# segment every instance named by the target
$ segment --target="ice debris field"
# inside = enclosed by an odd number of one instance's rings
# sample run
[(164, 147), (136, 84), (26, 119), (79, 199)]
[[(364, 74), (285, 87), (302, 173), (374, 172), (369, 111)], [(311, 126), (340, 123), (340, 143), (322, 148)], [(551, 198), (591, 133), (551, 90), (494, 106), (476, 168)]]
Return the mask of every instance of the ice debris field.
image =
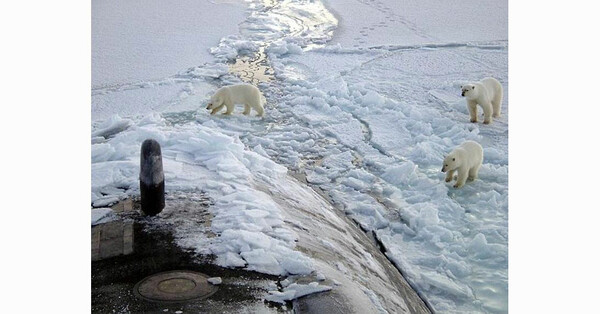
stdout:
[[(99, 209), (138, 193), (140, 143), (151, 137), (161, 143), (167, 193), (201, 191), (213, 199), (211, 230), (217, 237), (205, 238), (199, 225), (185, 224), (174, 231), (179, 245), (204, 254), (215, 254), (217, 265), (243, 268), (269, 274), (287, 276), (320, 273), (320, 263), (297, 248), (301, 223), (286, 216), (275, 191), (313, 189), (327, 196), (330, 202), (384, 246), (385, 254), (434, 311), (449, 313), (485, 312), (500, 313), (508, 311), (508, 84), (507, 1), (462, 1), (413, 3), (408, 1), (281, 1), (180, 2), (167, 4), (159, 1), (93, 2), (92, 29), (92, 206)], [(210, 115), (205, 103), (219, 87), (242, 82), (256, 84), (266, 97), (265, 117), (243, 116), (240, 105), (232, 116)], [(460, 86), (469, 81), (477, 81), (489, 75), (499, 80), (505, 90), (501, 116), (491, 124), (471, 123), (464, 98), (460, 98)], [(485, 158), (477, 180), (455, 190), (440, 170), (444, 156), (466, 139), (482, 144)], [(281, 291), (272, 291), (264, 299), (280, 302), (336, 288), (315, 282), (307, 285), (291, 283)], [(386, 296), (363, 290), (375, 305)], [(324, 208), (317, 198), (305, 201), (305, 207)], [(489, 13), (484, 19), (474, 11), (483, 5)], [(97, 213), (96, 219), (109, 219), (106, 211)], [(162, 11), (157, 26), (149, 19)]]

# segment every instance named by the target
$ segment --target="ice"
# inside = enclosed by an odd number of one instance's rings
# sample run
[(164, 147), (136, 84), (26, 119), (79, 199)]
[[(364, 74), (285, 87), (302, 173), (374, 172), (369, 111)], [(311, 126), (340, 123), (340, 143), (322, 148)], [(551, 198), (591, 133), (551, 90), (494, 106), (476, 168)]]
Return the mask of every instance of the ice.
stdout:
[[(209, 246), (217, 256), (217, 263), (224, 266), (241, 267), (278, 275), (311, 273), (312, 267), (310, 259), (293, 250), (296, 237), (294, 233), (284, 227), (281, 211), (268, 195), (252, 188), (252, 176), (257, 175), (275, 177), (286, 174), (285, 168), (258, 154), (245, 149), (243, 144), (235, 137), (224, 135), (200, 124), (186, 125), (178, 129), (168, 128), (161, 118), (153, 116), (141, 118), (133, 123), (130, 131), (117, 134), (107, 142), (92, 145), (92, 174), (93, 180), (92, 191), (95, 195), (94, 206), (103, 206), (118, 200), (125, 191), (114, 186), (125, 187), (133, 194), (138, 189), (137, 185), (139, 150), (142, 141), (148, 135), (155, 135), (161, 144), (164, 162), (165, 180), (167, 189), (190, 189), (200, 187), (212, 192), (214, 196), (219, 195), (215, 204), (215, 215), (212, 222), (212, 229), (220, 236)], [(185, 239), (180, 240), (186, 243), (194, 243)], [(229, 184), (220, 184), (216, 182), (229, 182)], [(203, 167), (206, 171), (196, 171)], [(100, 198), (100, 194), (108, 194)], [(234, 189), (238, 193), (231, 193)]]
[(99, 162), (111, 160), (111, 159), (116, 152), (112, 145), (100, 143), (95, 143), (97, 144), (92, 146), (92, 162)]
[(120, 199), (120, 197), (116, 196), (109, 196), (105, 197), (100, 197), (96, 199), (92, 202), (92, 206), (95, 207), (100, 207), (112, 205), (116, 204)]
[(496, 257), (505, 257), (507, 252), (506, 248), (501, 245), (497, 244), (488, 243), (485, 235), (479, 232), (471, 241), (468, 246), (469, 252), (479, 259), (484, 259)]
[(254, 250), (242, 252), (240, 255), (249, 264), (248, 269), (260, 272), (274, 275), (278, 275), (285, 274), (285, 271), (276, 258), (269, 252), (262, 249), (254, 249)]
[(186, 71), (186, 74), (193, 76), (195, 78), (208, 78), (217, 79), (227, 74), (228, 74), (228, 67), (224, 64), (215, 64), (213, 65), (205, 65), (193, 68)]
[(417, 214), (409, 220), (410, 226), (414, 228), (419, 230), (423, 229), (428, 226), (437, 225), (439, 222), (438, 210), (434, 207), (425, 205), (426, 206), (418, 206)]
[[(93, 2), (92, 5), (92, 68), (92, 83), (94, 87), (160, 79), (173, 75), (182, 70), (210, 61), (212, 57), (207, 48), (217, 45), (223, 36), (237, 32), (237, 22), (243, 20), (245, 8), (243, 3), (234, 2), (217, 4), (207, 0), (203, 0), (199, 3), (194, 0), (184, 0), (175, 5), (158, 1), (144, 1), (138, 0), (125, 3), (117, 0)], [(205, 27), (208, 25), (219, 25), (219, 27)], [(190, 9), (197, 6), (203, 9)]]
[(423, 274), (422, 278), (425, 283), (430, 285), (436, 288), (441, 289), (446, 293), (448, 293), (460, 298), (473, 298), (473, 294), (467, 286), (456, 283), (444, 276), (437, 274)]
[(265, 296), (265, 300), (272, 302), (283, 303), (290, 300), (295, 299), (311, 294), (323, 292), (327, 291), (332, 290), (332, 286), (321, 285), (317, 282), (312, 282), (308, 284), (303, 284), (293, 283), (283, 288), (283, 291), (269, 291), (269, 295)]
[[(340, 145), (325, 146), (320, 154), (325, 157), (320, 166), (307, 167), (307, 180), (327, 191), (334, 201), (343, 204), (344, 210), (366, 230), (375, 230), (382, 235), (390, 231), (404, 235), (405, 241), (398, 242), (382, 237), (384, 246), (392, 252), (409, 256), (400, 267), (427, 297), (435, 309), (464, 307), (465, 311), (478, 311), (463, 299), (453, 299), (452, 295), (472, 296), (465, 287), (476, 284), (469, 270), (482, 268), (497, 274), (506, 273), (506, 264), (499, 258), (495, 264), (479, 263), (469, 257), (454, 263), (422, 258), (422, 254), (409, 253), (424, 250), (432, 254), (464, 254), (466, 246), (475, 235), (468, 232), (469, 228), (482, 228), (481, 224), (472, 219), (465, 224), (464, 215), (475, 211), (479, 214), (495, 216), (494, 230), (503, 235), (506, 229), (507, 189), (504, 183), (507, 175), (495, 167), (507, 164), (506, 139), (503, 135), (506, 127), (502, 119), (495, 125), (496, 129), (482, 131), (479, 125), (469, 124), (465, 103), (458, 93), (461, 80), (488, 75), (490, 68), (483, 68), (479, 60), (486, 60), (503, 82), (506, 71), (506, 51), (501, 48), (497, 50), (478, 50), (476, 45), (447, 44), (439, 45), (378, 47), (383, 56), (379, 57), (377, 50), (362, 52), (337, 45), (317, 49), (298, 55), (273, 56), (274, 67), (287, 77), (285, 91), (291, 95), (281, 103), (290, 105), (298, 119), (324, 135), (336, 138)], [(440, 171), (442, 158), (456, 145), (467, 139), (483, 142), (485, 151), (491, 153), (480, 173), (480, 179), (467, 186), (464, 190), (454, 191), (450, 184), (446, 184)], [(501, 293), (495, 297), (506, 299), (506, 282), (501, 274), (495, 283)], [(350, 174), (361, 164), (366, 165), (370, 176), (355, 177)], [(496, 236), (494, 244), (498, 245), (499, 256), (506, 251), (506, 240)], [(312, 78), (309, 82), (295, 80), (294, 69), (301, 69), (303, 76)], [(450, 281), (453, 271), (461, 275), (464, 281), (454, 286)], [(383, 199), (392, 208), (399, 208), (399, 217), (378, 203)], [(351, 28), (362, 22), (353, 18)], [(494, 136), (495, 141), (485, 141), (489, 135)], [(400, 218), (403, 224), (389, 223)], [(495, 191), (473, 193), (477, 189)], [(285, 64), (294, 64), (293, 70)], [(452, 290), (445, 295), (443, 289)], [(330, 60), (328, 54), (335, 54)]]
[(240, 36), (236, 35), (233, 35), (222, 38), (218, 46), (210, 49), (211, 54), (212, 54), (216, 57), (225, 61), (229, 61), (235, 59), (239, 55), (247, 55), (258, 50), (259, 49), (259, 45), (251, 41), (244, 39)]
[[(167, 191), (201, 190), (214, 200), (210, 229), (217, 236), (209, 240), (192, 237), (196, 229), (189, 225), (175, 232), (180, 245), (216, 255), (216, 265), (248, 269), (281, 276), (325, 273), (318, 262), (298, 249), (299, 241), (311, 242), (306, 222), (295, 222), (277, 194), (298, 187), (287, 181), (288, 171), (302, 177), (382, 244), (390, 261), (396, 265), (435, 312), (507, 312), (508, 181), (508, 91), (506, 2), (483, 1), (415, 2), (385, 0), (356, 2), (328, 0), (329, 11), (322, 1), (284, 1), (275, 6), (250, 0), (245, 14), (239, 5), (210, 3), (212, 11), (223, 13), (223, 30), (211, 31), (186, 46), (200, 45), (199, 61), (186, 49), (184, 59), (172, 60), (159, 71), (153, 66), (160, 57), (151, 57), (149, 69), (139, 70), (139, 59), (132, 61), (137, 72), (121, 71), (110, 77), (102, 62), (93, 59), (94, 88), (92, 94), (92, 202), (95, 207), (138, 193), (139, 148), (144, 139), (155, 138), (162, 146)], [(202, 107), (218, 87), (241, 80), (228, 72), (228, 62), (260, 52), (264, 52), (277, 80), (260, 85), (268, 100), (265, 118), (211, 115)], [(497, 77), (505, 88), (502, 117), (489, 126), (470, 123), (464, 99), (460, 97), (460, 84), (487, 76)], [(465, 140), (476, 140), (484, 147), (484, 162), (477, 180), (455, 190), (440, 171), (442, 157)], [(335, 261), (335, 271), (350, 277), (358, 263), (373, 267), (374, 261), (365, 253), (360, 259)], [(385, 310), (380, 290), (361, 289), (376, 309)], [(286, 289), (269, 294), (277, 303), (297, 297), (296, 290)], [(345, 250), (335, 240), (312, 239), (333, 253)], [(112, 26), (143, 21), (129, 11)], [(326, 213), (316, 202), (306, 202), (303, 208)], [(134, 52), (145, 39), (154, 39), (146, 35), (128, 45)], [(488, 8), (486, 18), (470, 18), (481, 7)], [(326, 214), (313, 219), (325, 224), (330, 220), (345, 224)], [(183, 21), (173, 21), (172, 25), (158, 21), (170, 32)], [(182, 12), (185, 20), (205, 13)], [(182, 29), (204, 29), (193, 22)], [(150, 12), (165, 5), (153, 2)]]
[(212, 278), (208, 278), (207, 281), (213, 285), (220, 285), (222, 282), (222, 278), (220, 277), (210, 277)]
[(285, 301), (288, 301), (294, 299), (296, 295), (296, 291), (294, 290), (284, 290), (283, 292), (277, 291), (269, 291), (269, 293), (265, 298), (265, 300), (269, 301), (274, 302), (285, 304)]
[(123, 119), (118, 115), (114, 115), (109, 119), (105, 121), (96, 128), (92, 133), (92, 138), (101, 137), (107, 138), (125, 130), (130, 127), (132, 122), (128, 119)]
[(504, 153), (501, 151), (497, 149), (493, 148), (486, 148), (488, 149), (484, 149), (484, 156), (485, 160), (491, 163), (498, 164), (505, 164), (506, 160), (504, 157)]
[(91, 212), (91, 225), (95, 225), (108, 222), (111, 221), (116, 218), (113, 210), (109, 208), (93, 208)]
[(292, 283), (291, 280), (286, 278), (287, 279), (285, 279), (280, 282), (281, 286), (285, 288), (286, 287), (290, 285)]
[(409, 161), (399, 166), (392, 167), (385, 172), (382, 176), (382, 178), (391, 183), (397, 185), (406, 184), (416, 179), (417, 175), (415, 171), (417, 166), (413, 163)]
[(230, 242), (237, 242), (242, 244), (240, 250), (242, 252), (259, 248), (271, 248), (271, 242), (270, 238), (263, 233), (259, 232), (253, 232), (249, 231), (241, 230), (234, 231), (230, 229), (226, 229), (221, 234), (222, 240), (235, 239)]
[(362, 96), (360, 100), (363, 105), (370, 106), (379, 106), (384, 104), (385, 100), (382, 96), (377, 93), (373, 91), (367, 91), (367, 93), (363, 96)]
[(226, 252), (223, 254), (221, 254), (217, 257), (216, 264), (221, 265), (225, 267), (242, 267), (246, 266), (247, 262), (238, 255), (240, 254), (236, 254), (232, 252)]
[(302, 54), (303, 51), (301, 46), (293, 42), (285, 41), (287, 40), (281, 40), (283, 41), (276, 42), (269, 46), (269, 48), (267, 52), (270, 54), (278, 55), (279, 56), (287, 54)]

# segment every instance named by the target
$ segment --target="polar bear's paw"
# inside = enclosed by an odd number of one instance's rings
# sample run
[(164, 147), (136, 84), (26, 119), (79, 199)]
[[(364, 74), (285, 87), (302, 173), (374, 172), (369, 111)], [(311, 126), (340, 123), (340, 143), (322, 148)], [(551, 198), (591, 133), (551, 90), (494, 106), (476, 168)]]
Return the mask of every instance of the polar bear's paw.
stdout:
[(459, 189), (463, 187), (464, 186), (466, 185), (463, 183), (456, 182), (456, 184), (454, 186), (455, 189)]

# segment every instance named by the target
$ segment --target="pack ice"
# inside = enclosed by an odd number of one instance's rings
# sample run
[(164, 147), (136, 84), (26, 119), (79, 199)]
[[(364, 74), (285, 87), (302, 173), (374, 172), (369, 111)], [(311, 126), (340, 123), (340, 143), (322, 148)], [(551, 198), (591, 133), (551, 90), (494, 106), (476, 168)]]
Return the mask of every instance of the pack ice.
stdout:
[[(433, 311), (453, 313), (481, 312), (502, 313), (508, 309), (508, 98), (505, 94), (501, 118), (489, 126), (468, 124), (468, 111), (460, 93), (460, 84), (494, 75), (508, 94), (506, 3), (493, 1), (425, 1), (410, 3), (385, 0), (348, 3), (344, 1), (285, 1), (276, 3), (249, 0), (245, 5), (215, 4), (205, 18), (219, 17), (224, 27), (204, 34), (208, 54), (184, 67), (174, 63), (170, 73), (139, 72), (135, 77), (122, 72), (114, 81), (97, 65), (98, 80), (92, 80), (92, 204), (98, 208), (140, 192), (137, 188), (139, 145), (147, 138), (154, 138), (162, 145), (167, 193), (203, 191), (214, 201), (210, 229), (217, 237), (207, 238), (199, 225), (187, 224), (175, 231), (178, 244), (204, 254), (215, 254), (217, 264), (279, 275), (290, 282), (264, 296), (273, 302), (284, 302), (312, 292), (343, 290), (362, 312), (410, 312), (411, 304), (402, 298), (401, 287), (389, 261), (401, 272)], [(217, 88), (253, 77), (249, 74), (229, 73), (229, 62), (263, 54), (275, 80), (257, 83), (267, 99), (264, 118), (235, 116), (214, 118), (202, 108)], [(440, 169), (443, 156), (466, 139), (482, 144), (485, 156), (478, 180), (457, 191), (445, 182)], [(128, 28), (131, 45), (158, 44), (153, 36)], [(199, 28), (166, 18), (163, 31), (182, 29), (195, 33)], [(124, 11), (121, 22), (145, 23), (132, 12)], [(473, 18), (473, 11), (482, 6), (490, 7), (488, 17)], [(371, 241), (378, 242), (384, 253), (371, 251)], [(195, 3), (171, 4), (179, 10)], [(171, 49), (187, 41), (170, 41)], [(160, 56), (144, 56), (159, 64)], [(187, 219), (184, 212), (176, 219)]]

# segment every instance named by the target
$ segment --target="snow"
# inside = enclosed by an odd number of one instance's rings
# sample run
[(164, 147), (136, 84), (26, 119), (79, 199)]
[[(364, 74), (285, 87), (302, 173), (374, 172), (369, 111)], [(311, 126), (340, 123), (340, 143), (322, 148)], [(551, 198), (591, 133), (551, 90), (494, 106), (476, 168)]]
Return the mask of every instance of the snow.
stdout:
[[(159, 80), (173, 75), (190, 67), (212, 61), (212, 56), (207, 48), (217, 44), (223, 36), (237, 32), (236, 21), (241, 21), (244, 16), (245, 7), (241, 2), (216, 3), (206, 0), (184, 0), (174, 4), (161, 1), (143, 1), (139, 0), (123, 2), (116, 0), (92, 2), (92, 87), (129, 84), (134, 82)], [(229, 22), (222, 23), (223, 19)]]
[(433, 1), (399, 0), (400, 1), (384, 0), (362, 1), (326, 0), (327, 4), (341, 21), (335, 36), (329, 44), (339, 44), (347, 48), (361, 48), (377, 46), (453, 43), (471, 41), (487, 41), (506, 40), (508, 32), (508, 9), (507, 2), (490, 0), (478, 1), (469, 0)]
[[(177, 231), (181, 246), (216, 255), (216, 265), (237, 267), (285, 277), (317, 275), (316, 280), (341, 282), (351, 276), (374, 309), (386, 310), (393, 302), (381, 296), (386, 285), (354, 277), (362, 268), (383, 273), (368, 251), (357, 256), (341, 253), (331, 265), (322, 262), (321, 257), (307, 254), (307, 247), (348, 253), (326, 225), (333, 222), (339, 227), (345, 223), (297, 182), (289, 179), (288, 172), (305, 174), (307, 183), (329, 197), (338, 208), (384, 245), (387, 257), (437, 312), (506, 312), (508, 304), (508, 89), (506, 1), (361, 1), (282, 1), (278, 6), (250, 0), (245, 14), (240, 3), (211, 3), (205, 11), (187, 9), (197, 5), (185, 2), (168, 8), (154, 0), (136, 19), (129, 8), (107, 21), (116, 3), (94, 4), (94, 40), (99, 48), (112, 45), (134, 52), (149, 45), (188, 55), (156, 68), (165, 56), (159, 51), (118, 58), (119, 49), (94, 50), (92, 104), (92, 203), (96, 208), (138, 193), (139, 145), (149, 137), (161, 143), (167, 192), (203, 190), (214, 202), (210, 229), (218, 236), (208, 239), (196, 235), (193, 224)], [(233, 116), (211, 116), (203, 108), (214, 90), (241, 80), (228, 72), (227, 62), (259, 52), (265, 53), (277, 81), (259, 83), (267, 99), (265, 118), (242, 116), (238, 107)], [(496, 77), (504, 86), (503, 116), (488, 126), (470, 123), (465, 103), (460, 96), (460, 84), (488, 76)], [(475, 140), (484, 147), (484, 160), (479, 179), (456, 191), (440, 171), (442, 158), (464, 140)], [(271, 292), (267, 298), (275, 303), (332, 288), (318, 283), (303, 285), (284, 281), (283, 290)], [(158, 7), (170, 11), (158, 21), (170, 38), (149, 36), (158, 30), (139, 31)], [(298, 218), (277, 195), (285, 195), (322, 219), (317, 222)], [(118, 62), (123, 69), (111, 74), (104, 58)], [(124, 35), (103, 39), (104, 33), (111, 33), (129, 23)], [(205, 27), (221, 14), (218, 30)], [(199, 39), (176, 35), (181, 27), (195, 36)], [(314, 225), (321, 232), (317, 239), (309, 237)], [(185, 49), (174, 49), (183, 41)]]
[[(131, 125), (128, 131), (117, 134), (107, 143), (92, 145), (101, 149), (92, 149), (92, 174), (93, 179), (92, 190), (100, 200), (108, 201), (98, 195), (109, 192), (111, 186), (118, 185), (121, 189), (113, 192), (121, 192), (109, 201), (118, 200), (119, 196), (135, 194), (138, 189), (138, 183), (135, 177), (138, 171), (139, 149), (140, 142), (147, 136), (153, 136), (161, 145), (164, 161), (164, 174), (167, 187), (173, 190), (190, 190), (199, 188), (208, 192), (216, 201), (213, 207), (215, 213), (212, 222), (212, 229), (221, 236), (212, 243), (211, 250), (217, 257), (217, 264), (224, 266), (240, 266), (247, 265), (248, 269), (276, 275), (311, 273), (312, 269), (311, 260), (294, 250), (296, 235), (284, 226), (281, 210), (265, 193), (253, 187), (253, 175), (260, 175), (272, 178), (286, 174), (285, 168), (264, 157), (246, 149), (239, 139), (225, 135), (200, 124), (186, 124), (180, 129), (174, 129), (167, 125), (165, 120), (154, 115), (153, 117), (146, 117)], [(108, 156), (107, 152), (129, 152), (126, 154), (114, 153)], [(100, 201), (96, 200), (94, 206)]]
[[(284, 57), (272, 56), (271, 60), (287, 85), (283, 103), (288, 100), (301, 124), (308, 123), (312, 130), (336, 137), (339, 142), (335, 149), (324, 146), (320, 155), (329, 156), (345, 152), (343, 156), (358, 155), (367, 172), (376, 177), (357, 181), (350, 172), (340, 173), (337, 169), (355, 169), (349, 160), (333, 169), (316, 167), (309, 169), (307, 179), (329, 193), (335, 202), (343, 204), (345, 211), (365, 229), (374, 230), (388, 251), (388, 255), (405, 273), (414, 285), (421, 291), (436, 310), (452, 310), (504, 312), (507, 305), (507, 129), (508, 109), (504, 100), (503, 117), (487, 128), (466, 123), (464, 100), (457, 95), (457, 87), (465, 80), (476, 80), (489, 75), (498, 77), (507, 92), (507, 55), (505, 41), (495, 43), (410, 46), (371, 49), (363, 53), (345, 54), (317, 49), (309, 53)], [(480, 179), (462, 190), (454, 190), (444, 182), (439, 170), (444, 155), (463, 140), (477, 140), (491, 156), (486, 155)], [(423, 251), (432, 256), (456, 254), (466, 261), (470, 268), (461, 268), (463, 277), (459, 278), (447, 271), (455, 265), (443, 260), (423, 256)], [(293, 69), (301, 69), (303, 75), (310, 78), (310, 82), (296, 80)], [(390, 212), (380, 204), (381, 198), (396, 196), (387, 200), (387, 207), (397, 208), (398, 212)], [(466, 255), (464, 251), (476, 244), (481, 253)], [(388, 222), (399, 219), (408, 225), (401, 228)], [(480, 239), (492, 238), (493, 249)], [(484, 295), (489, 289), (496, 290), (496, 295)], [(480, 40), (479, 33), (465, 40)], [(347, 127), (358, 122), (363, 125), (362, 135), (360, 126)], [(337, 84), (330, 84), (332, 76), (336, 78)], [(309, 100), (300, 100), (307, 94), (311, 95)]]
[(332, 289), (332, 287), (324, 285), (321, 285), (317, 282), (312, 282), (308, 284), (300, 284), (294, 283), (287, 286), (280, 291), (269, 291), (269, 294), (264, 298), (268, 301), (281, 303), (285, 303), (287, 301), (295, 299), (311, 294), (323, 292), (328, 291)]
[(95, 225), (104, 223), (109, 222), (117, 218), (116, 217), (116, 216), (112, 209), (108, 208), (94, 208), (96, 209), (92, 209), (91, 218), (91, 225)]
[(118, 115), (114, 115), (109, 119), (100, 124), (92, 134), (92, 138), (96, 138), (101, 137), (107, 138), (113, 135), (121, 132), (127, 129), (131, 125), (131, 120), (127, 119), (123, 119)]
[(222, 282), (222, 278), (220, 277), (210, 277), (212, 278), (208, 278), (207, 281), (213, 285), (220, 285)]

